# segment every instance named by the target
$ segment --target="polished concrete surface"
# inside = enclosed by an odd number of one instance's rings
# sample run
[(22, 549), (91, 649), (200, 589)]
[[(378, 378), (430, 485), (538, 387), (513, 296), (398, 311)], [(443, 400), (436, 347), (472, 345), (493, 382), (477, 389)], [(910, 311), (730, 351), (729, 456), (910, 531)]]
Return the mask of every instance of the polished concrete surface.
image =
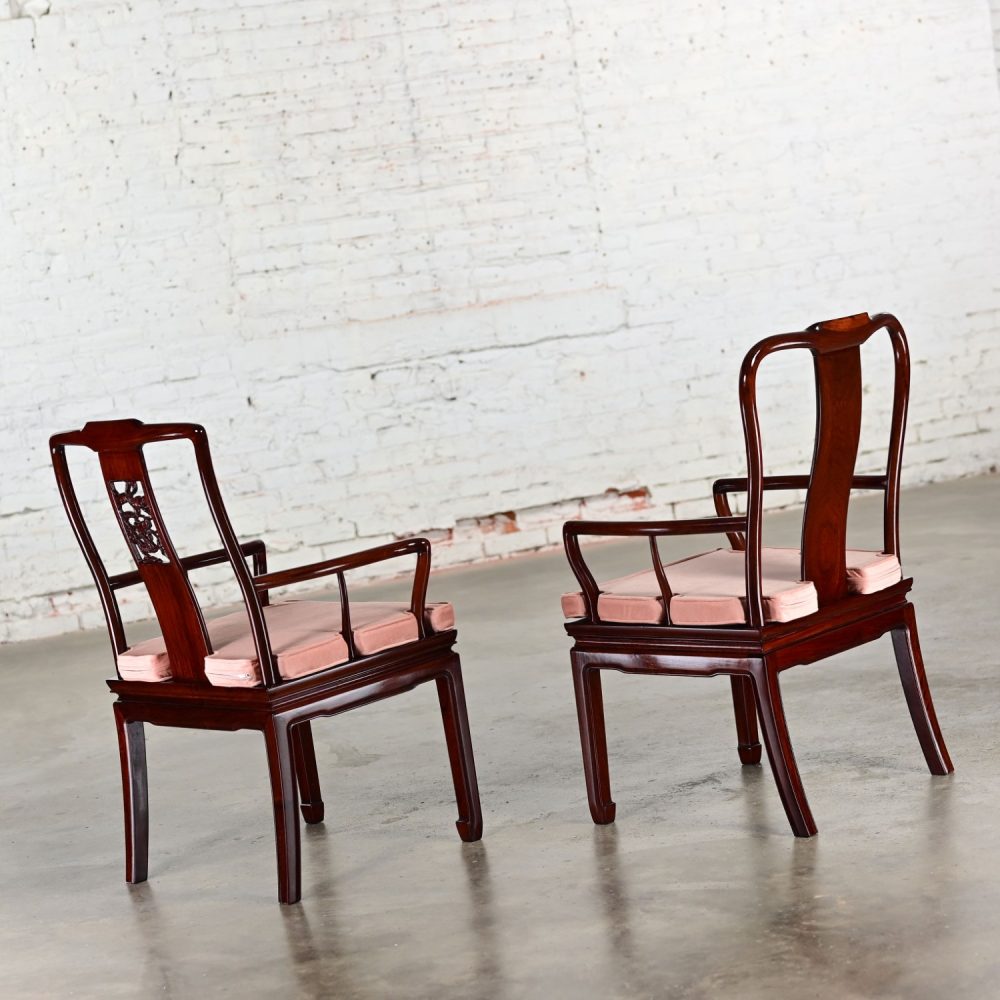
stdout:
[[(587, 810), (559, 595), (572, 582), (560, 553), (435, 576), (431, 593), (455, 601), (486, 824), (482, 843), (462, 846), (454, 830), (455, 808), (433, 685), (314, 725), (327, 809), (326, 824), (303, 830), (303, 902), (287, 908), (277, 904), (269, 796), (260, 736), (148, 728), (152, 826), (149, 882), (124, 885), (117, 750), (105, 678), (110, 664), (106, 636), (94, 632), (0, 649), (0, 993), (4, 997), (585, 998), (987, 998), (1000, 996), (1000, 573), (995, 516), (1000, 507), (1000, 478), (984, 478), (908, 491), (904, 497), (903, 563), (917, 581), (914, 593), (930, 682), (957, 773), (945, 779), (928, 775), (903, 700), (889, 639), (781, 676), (792, 737), (820, 834), (805, 842), (791, 836), (767, 768), (739, 767), (728, 680), (604, 676), (617, 823), (597, 829)], [(644, 552), (616, 543), (593, 553), (612, 572), (645, 566)], [(798, 516), (782, 512), (769, 523), (776, 541), (794, 539)], [(861, 500), (859, 526), (870, 534), (880, 518), (877, 499)]]

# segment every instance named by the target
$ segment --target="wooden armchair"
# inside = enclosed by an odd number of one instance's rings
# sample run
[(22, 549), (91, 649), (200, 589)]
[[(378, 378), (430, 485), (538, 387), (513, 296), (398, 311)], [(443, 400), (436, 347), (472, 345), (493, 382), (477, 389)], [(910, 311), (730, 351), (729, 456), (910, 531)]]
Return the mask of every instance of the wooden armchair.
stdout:
[[(900, 473), (909, 384), (908, 350), (904, 331), (894, 316), (862, 314), (818, 324), (803, 332), (768, 337), (751, 349), (741, 366), (740, 397), (749, 476), (718, 480), (712, 488), (718, 517), (660, 522), (569, 521), (564, 528), (565, 549), (581, 590), (562, 597), (567, 631), (574, 640), (571, 657), (590, 809), (595, 823), (611, 823), (616, 815), (610, 787), (600, 671), (698, 676), (730, 674), (740, 755), (743, 765), (760, 762), (757, 716), (783, 806), (795, 835), (806, 838), (817, 832), (792, 751), (778, 683), (779, 672), (796, 665), (810, 663), (891, 633), (895, 656), (911, 718), (930, 771), (940, 776), (953, 770), (938, 724), (921, 658), (914, 609), (907, 597), (913, 581), (901, 576), (899, 538)], [(808, 476), (764, 476), (756, 394), (757, 371), (769, 354), (792, 349), (807, 349), (813, 357), (817, 396), (817, 422), (812, 468)], [(895, 364), (893, 404), (886, 475), (854, 475), (861, 423), (861, 345), (881, 329), (890, 335)], [(582, 555), (579, 539), (586, 535), (648, 537), (652, 569), (598, 585)], [(762, 548), (762, 500), (764, 491), (807, 489), (800, 550)], [(882, 490), (885, 496), (883, 551), (847, 550), (847, 520), (850, 492), (861, 489)], [(658, 546), (659, 538), (687, 534), (727, 534), (730, 546), (664, 566)], [(748, 493), (746, 516), (732, 516), (727, 495), (737, 490)]]
[[(463, 841), (476, 841), (482, 836), (482, 818), (459, 658), (453, 649), (456, 638), (452, 605), (425, 603), (432, 551), (426, 539), (414, 538), (280, 572), (267, 572), (264, 542), (238, 542), (223, 503), (203, 427), (182, 423), (145, 425), (136, 419), (88, 423), (82, 430), (54, 435), (49, 445), (63, 503), (100, 595), (115, 657), (116, 679), (109, 680), (119, 740), (124, 799), (127, 882), (147, 879), (148, 811), (144, 724), (223, 730), (254, 729), (264, 734), (272, 789), (280, 902), (293, 903), (300, 898), (299, 793), (305, 822), (320, 823), (324, 816), (310, 722), (405, 691), (432, 679), (436, 682), (459, 811), (458, 830)], [(218, 550), (181, 558), (170, 539), (154, 495), (143, 452), (146, 444), (183, 439), (192, 444), (204, 493), (223, 546)], [(72, 482), (64, 449), (78, 445), (97, 453), (111, 503), (137, 570), (109, 576), (86, 524)], [(349, 602), (345, 574), (352, 569), (407, 555), (417, 556), (410, 604)], [(206, 620), (189, 581), (191, 570), (229, 562), (242, 594), (244, 610)], [(144, 584), (159, 622), (161, 637), (129, 646), (116, 598), (119, 589)], [(332, 576), (337, 578), (340, 601), (269, 601), (269, 590)]]

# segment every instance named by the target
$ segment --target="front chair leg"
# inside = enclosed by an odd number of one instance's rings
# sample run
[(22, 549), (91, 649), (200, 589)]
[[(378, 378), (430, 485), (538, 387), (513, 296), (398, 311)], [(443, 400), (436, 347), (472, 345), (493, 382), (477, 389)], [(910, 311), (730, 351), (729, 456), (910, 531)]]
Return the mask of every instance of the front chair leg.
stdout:
[(455, 655), (444, 673), (435, 678), (445, 733), (459, 814), (456, 826), (462, 841), (473, 842), (481, 839), (483, 831), (483, 820), (459, 656)]
[(148, 791), (144, 728), (143, 722), (127, 720), (120, 703), (114, 703), (114, 712), (119, 745), (123, 794), (126, 861), (126, 882), (131, 883), (141, 883), (147, 879), (148, 869)]
[(320, 786), (312, 732), (310, 722), (306, 721), (298, 724), (292, 730), (292, 737), (295, 755), (295, 763), (301, 802), (301, 812), (306, 824), (317, 824), (323, 822), (325, 811)]
[(763, 731), (762, 735), (778, 791), (789, 822), (795, 835), (799, 837), (812, 837), (817, 831), (803, 788), (789, 737), (776, 671), (768, 667), (765, 661), (759, 660), (754, 663), (751, 675), (752, 684)]
[(762, 748), (758, 738), (757, 716), (752, 681), (746, 676), (734, 675), (730, 677), (736, 722), (738, 742), (737, 748), (740, 760), (743, 765), (758, 765), (761, 760)]
[(298, 818), (298, 791), (296, 781), (293, 739), (288, 722), (280, 717), (271, 717), (263, 729), (265, 739), (272, 794), (276, 844), (278, 879), (278, 897), (280, 902), (288, 904), (298, 902), (301, 892), (300, 832)]
[(602, 689), (599, 669), (585, 667), (571, 652), (572, 668), (588, 798), (591, 813), (594, 823), (602, 825), (615, 821), (616, 806), (611, 796)]
[(934, 775), (944, 775), (952, 773), (954, 769), (940, 730), (924, 669), (913, 606), (907, 604), (904, 613), (905, 626), (892, 630), (891, 635), (899, 673), (912, 722), (929, 769)]

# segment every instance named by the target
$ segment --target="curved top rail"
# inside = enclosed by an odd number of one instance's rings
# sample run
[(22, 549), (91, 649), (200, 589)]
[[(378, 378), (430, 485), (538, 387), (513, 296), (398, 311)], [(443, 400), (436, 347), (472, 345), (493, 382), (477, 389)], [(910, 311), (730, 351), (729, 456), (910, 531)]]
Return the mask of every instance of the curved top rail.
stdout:
[(53, 435), (50, 439), (50, 447), (83, 446), (95, 452), (110, 451), (133, 451), (149, 443), (173, 440), (189, 440), (208, 439), (203, 425), (189, 423), (166, 423), (146, 424), (137, 419), (120, 419), (88, 422), (82, 429)]

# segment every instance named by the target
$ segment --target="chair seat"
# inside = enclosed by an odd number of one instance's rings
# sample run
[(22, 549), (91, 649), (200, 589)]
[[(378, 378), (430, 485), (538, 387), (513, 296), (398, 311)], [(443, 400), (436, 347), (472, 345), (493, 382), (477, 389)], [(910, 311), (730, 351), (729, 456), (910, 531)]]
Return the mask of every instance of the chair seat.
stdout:
[[(672, 595), (670, 602), (670, 618), (674, 625), (707, 626), (746, 624), (745, 552), (726, 549), (719, 549), (669, 564), (665, 568)], [(801, 550), (764, 547), (762, 551), (762, 592), (765, 621), (787, 622), (818, 611), (816, 590), (812, 582), (801, 580)], [(649, 569), (599, 584), (598, 612), (602, 620), (615, 623), (662, 624), (664, 619), (663, 599), (654, 571)], [(896, 556), (865, 550), (847, 550), (847, 583), (850, 593), (863, 594), (877, 592), (901, 580), (901, 568)], [(582, 593), (575, 592), (562, 595), (562, 609), (567, 618), (585, 617), (586, 611)]]
[[(348, 661), (348, 646), (340, 631), (341, 611), (340, 603), (320, 601), (284, 601), (264, 607), (264, 614), (279, 673), (287, 681)], [(243, 610), (205, 622), (213, 651), (205, 660), (205, 676), (213, 685), (231, 687), (260, 687), (262, 678), (247, 614)], [(389, 602), (352, 602), (350, 606), (352, 630), (357, 652), (367, 655), (418, 640), (417, 620), (406, 604)], [(170, 662), (163, 637), (157, 636), (129, 648), (117, 657), (119, 673), (124, 680), (161, 682), (171, 680)], [(426, 605), (424, 622), (431, 632), (441, 632), (453, 628), (455, 623), (454, 609), (448, 602)]]

